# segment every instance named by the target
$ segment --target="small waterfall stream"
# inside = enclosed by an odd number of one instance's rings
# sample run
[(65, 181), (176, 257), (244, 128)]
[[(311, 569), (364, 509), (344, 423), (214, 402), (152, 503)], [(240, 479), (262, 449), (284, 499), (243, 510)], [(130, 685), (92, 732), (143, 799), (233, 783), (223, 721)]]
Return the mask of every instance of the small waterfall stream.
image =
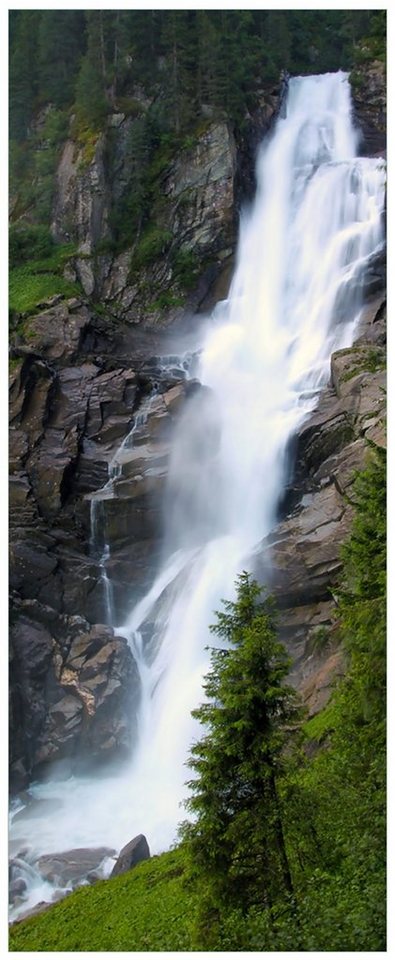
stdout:
[(90, 502), (90, 524), (91, 528), (90, 547), (91, 554), (98, 559), (100, 578), (103, 593), (104, 621), (107, 625), (113, 625), (115, 621), (113, 590), (111, 580), (107, 572), (107, 567), (111, 554), (110, 545), (107, 538), (106, 527), (105, 500), (116, 498), (116, 484), (122, 477), (122, 467), (128, 456), (128, 452), (134, 445), (135, 439), (142, 427), (146, 424), (154, 397), (158, 394), (155, 387), (152, 392), (141, 404), (139, 411), (134, 417), (133, 426), (120, 445), (115, 455), (108, 465), (108, 481), (102, 489), (92, 495)]
[[(45, 852), (73, 847), (106, 844), (119, 848), (138, 832), (146, 833), (152, 852), (162, 851), (174, 841), (188, 774), (184, 766), (190, 744), (198, 732), (189, 711), (202, 700), (201, 682), (208, 665), (209, 626), (223, 596), (232, 599), (235, 576), (248, 565), (256, 544), (271, 530), (286, 476), (288, 441), (312, 410), (328, 378), (331, 352), (352, 344), (362, 304), (364, 271), (368, 262), (383, 246), (384, 161), (357, 157), (357, 135), (352, 126), (348, 75), (340, 73), (291, 79), (285, 110), (258, 155), (256, 201), (242, 219), (236, 268), (228, 300), (217, 307), (206, 329), (197, 376), (206, 389), (207, 402), (191, 399), (181, 416), (171, 452), (166, 501), (167, 524), (162, 565), (151, 587), (116, 632), (127, 637), (139, 667), (142, 687), (138, 745), (129, 764), (121, 774), (32, 786), (34, 797), (59, 798), (59, 810), (30, 826), (38, 849)], [(97, 544), (99, 497), (113, 494), (123, 453), (121, 447), (106, 488), (92, 504), (92, 536)], [(112, 617), (110, 584), (106, 579), (107, 543), (101, 540), (101, 565), (108, 617)], [(143, 626), (150, 621), (150, 640), (144, 641)], [(16, 822), (11, 836), (22, 829)], [(134, 440), (132, 431), (123, 446)], [(30, 825), (23, 821), (24, 836)]]

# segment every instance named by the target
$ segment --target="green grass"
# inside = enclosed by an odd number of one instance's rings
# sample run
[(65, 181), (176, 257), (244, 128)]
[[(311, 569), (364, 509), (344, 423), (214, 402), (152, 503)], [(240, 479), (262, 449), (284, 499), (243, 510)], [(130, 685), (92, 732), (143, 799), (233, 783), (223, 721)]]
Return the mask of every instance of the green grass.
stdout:
[(386, 357), (384, 349), (376, 348), (371, 348), (363, 351), (359, 356), (355, 355), (355, 351), (350, 350), (350, 357), (355, 358), (353, 364), (340, 378), (342, 382), (347, 382), (363, 372), (368, 372), (373, 373), (386, 368)]
[(92, 887), (81, 888), (42, 914), (16, 924), (10, 930), (10, 951), (170, 951), (187, 951), (191, 949), (189, 928), (194, 915), (195, 901), (183, 880), (184, 867), (183, 850), (179, 848), (140, 864), (134, 870), (108, 881), (103, 881)]
[(307, 741), (314, 741), (320, 743), (326, 740), (333, 730), (336, 723), (336, 707), (332, 701), (321, 711), (309, 719), (303, 724), (302, 731), (303, 739)]
[(9, 287), (9, 305), (11, 310), (20, 313), (31, 313), (40, 302), (58, 294), (63, 294), (70, 297), (79, 293), (80, 289), (78, 285), (65, 280), (53, 273), (41, 273), (33, 276), (25, 266), (11, 271)]
[(168, 249), (172, 240), (172, 235), (170, 231), (154, 225), (150, 225), (144, 232), (133, 254), (132, 269), (137, 270), (148, 267), (159, 258), (164, 256)]
[(75, 252), (75, 247), (72, 243), (52, 248), (54, 249), (46, 259), (35, 260), (16, 267), (10, 270), (9, 279), (9, 309), (17, 313), (31, 313), (41, 301), (58, 294), (62, 294), (66, 296), (73, 296), (81, 293), (79, 284), (63, 279), (63, 269), (66, 262)]

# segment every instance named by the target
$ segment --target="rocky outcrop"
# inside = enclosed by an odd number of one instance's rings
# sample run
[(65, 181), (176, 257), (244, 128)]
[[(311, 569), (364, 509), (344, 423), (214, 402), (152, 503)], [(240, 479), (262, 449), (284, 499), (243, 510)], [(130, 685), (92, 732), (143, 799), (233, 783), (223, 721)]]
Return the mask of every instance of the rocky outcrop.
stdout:
[(115, 864), (111, 873), (111, 877), (117, 876), (126, 872), (132, 869), (140, 862), (150, 858), (150, 850), (145, 836), (140, 834), (123, 847), (119, 854)]
[[(79, 848), (37, 856), (33, 846), (19, 841), (15, 852), (11, 850), (11, 857), (9, 865), (9, 902), (12, 907), (22, 908), (26, 898), (27, 887), (34, 881), (41, 883), (45, 882), (53, 886), (51, 901), (42, 901), (31, 909), (23, 912), (18, 919), (22, 920), (47, 908), (55, 902), (82, 884), (94, 883), (103, 878), (103, 869), (109, 858), (114, 859), (115, 849), (107, 847)], [(30, 802), (27, 796), (27, 805), (15, 816), (23, 823), (25, 817), (31, 818), (34, 801)]]
[(100, 847), (98, 848), (79, 848), (41, 856), (35, 864), (43, 878), (56, 886), (71, 886), (72, 889), (80, 884), (86, 878), (91, 882), (99, 879), (101, 867), (103, 860), (113, 856), (115, 852), (113, 848)]
[(233, 180), (236, 158), (234, 143), (226, 122), (210, 125), (197, 141), (196, 145), (181, 153), (166, 173), (163, 182), (163, 192), (168, 201), (171, 214), (170, 227), (177, 240), (180, 249), (194, 251), (200, 260), (217, 255), (223, 260), (231, 254), (234, 236), (233, 231)]
[(359, 68), (352, 70), (351, 77), (355, 122), (361, 133), (360, 152), (362, 156), (383, 155), (386, 149), (386, 76), (385, 65), (380, 61), (366, 63)]
[[(133, 689), (136, 708), (139, 694), (134, 662), (126, 643), (106, 627), (111, 600), (111, 621), (120, 623), (152, 577), (160, 545), (163, 494), (172, 432), (189, 393), (202, 388), (192, 380), (187, 383), (185, 366), (194, 360), (187, 353), (181, 365), (177, 357), (147, 356), (147, 346), (141, 338), (123, 340), (122, 323), (113, 331), (112, 323), (96, 317), (86, 302), (60, 300), (44, 305), (39, 315), (26, 319), (25, 340), (15, 344), (10, 373), (10, 584), (12, 592), (11, 671), (12, 711), (12, 785), (18, 787), (56, 761), (65, 770), (77, 768), (80, 762), (99, 762), (126, 754), (135, 736), (133, 713), (125, 706)], [(124, 357), (132, 352), (138, 369), (117, 365), (117, 350)], [(109, 597), (103, 571), (112, 583)], [(148, 346), (155, 346), (155, 337), (150, 337)]]
[(15, 600), (10, 634), (11, 714), (13, 736), (11, 746), (11, 775), (15, 786), (22, 786), (29, 777), (38, 775), (49, 764), (64, 775), (96, 763), (128, 755), (135, 732), (136, 716), (139, 699), (139, 679), (137, 670), (126, 640), (115, 636), (112, 628), (101, 625), (91, 625), (82, 617), (57, 614), (52, 607), (42, 605), (35, 600)]
[(72, 140), (66, 140), (58, 167), (52, 225), (52, 232), (55, 239), (60, 242), (66, 242), (73, 238), (78, 244), (80, 253), (90, 255), (100, 241), (109, 235), (108, 224), (108, 217), (110, 197), (107, 183), (104, 158), (105, 150), (105, 134), (103, 133), (89, 146), (82, 147)]
[(262, 548), (257, 565), (262, 580), (269, 583), (280, 610), (280, 633), (291, 654), (293, 662), (291, 678), (303, 693), (312, 713), (321, 708), (329, 697), (334, 677), (342, 670), (342, 657), (336, 646), (336, 586), (341, 576), (341, 548), (350, 531), (353, 516), (352, 489), (356, 471), (363, 469), (369, 450), (369, 442), (385, 446), (386, 373), (385, 368), (385, 306), (381, 297), (367, 305), (361, 318), (358, 341), (353, 346), (332, 354), (331, 382), (321, 396), (315, 411), (302, 427), (298, 435), (292, 486), (288, 493), (295, 506), (276, 527)]
[[(161, 200), (152, 211), (157, 249), (153, 249), (146, 264), (137, 248), (141, 238), (136, 232), (121, 253), (115, 253), (111, 225), (112, 211), (122, 209), (133, 183), (134, 161), (131, 146), (136, 120), (123, 114), (111, 114), (106, 128), (93, 144), (82, 146), (69, 139), (65, 144), (57, 172), (57, 184), (52, 222), (52, 234), (58, 242), (74, 241), (79, 249), (66, 268), (67, 279), (78, 279), (86, 295), (106, 302), (114, 315), (132, 323), (155, 323), (173, 320), (187, 308), (196, 310), (220, 271), (223, 262), (232, 255), (235, 237), (233, 181), (236, 163), (235, 145), (230, 130), (225, 122), (206, 122), (202, 131), (196, 134), (191, 144), (177, 151), (177, 155), (157, 177), (156, 191)], [(200, 278), (191, 300), (181, 271), (186, 255), (190, 267), (199, 268)]]
[(263, 90), (256, 92), (259, 100), (259, 105), (252, 115), (248, 116), (240, 129), (236, 131), (237, 153), (237, 160), (235, 176), (235, 199), (237, 210), (241, 209), (245, 203), (250, 203), (254, 198), (256, 187), (255, 167), (259, 148), (265, 136), (269, 133), (281, 107), (286, 86), (282, 83), (273, 86), (271, 90)]

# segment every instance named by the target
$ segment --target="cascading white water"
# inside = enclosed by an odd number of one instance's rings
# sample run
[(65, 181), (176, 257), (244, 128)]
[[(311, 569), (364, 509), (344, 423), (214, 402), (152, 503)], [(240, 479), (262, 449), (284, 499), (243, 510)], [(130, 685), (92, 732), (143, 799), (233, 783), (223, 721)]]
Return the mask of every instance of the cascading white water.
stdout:
[[(262, 147), (257, 164), (258, 191), (252, 210), (244, 216), (241, 227), (237, 265), (228, 300), (217, 308), (206, 330), (198, 377), (208, 389), (187, 402), (173, 443), (166, 501), (168, 521), (163, 564), (153, 585), (117, 632), (127, 636), (141, 671), (142, 691), (139, 743), (127, 769), (117, 776), (36, 785), (31, 790), (36, 797), (59, 798), (61, 807), (46, 820), (34, 820), (34, 838), (40, 853), (80, 846), (109, 844), (118, 848), (139, 832), (145, 832), (154, 853), (174, 842), (188, 772), (184, 766), (190, 744), (197, 732), (189, 713), (202, 699), (202, 677), (208, 666), (209, 626), (222, 597), (233, 598), (235, 576), (248, 565), (253, 550), (273, 525), (285, 477), (287, 443), (316, 403), (319, 391), (329, 378), (330, 353), (351, 343), (360, 313), (362, 278), (368, 260), (383, 244), (382, 216), (386, 175), (383, 160), (356, 158), (357, 138), (351, 123), (350, 92), (345, 73), (290, 80), (285, 117), (278, 119), (274, 134)], [(150, 642), (143, 642), (141, 627), (148, 621), (154, 625)], [(28, 819), (11, 831), (29, 831)], [(39, 887), (29, 901), (41, 898)]]

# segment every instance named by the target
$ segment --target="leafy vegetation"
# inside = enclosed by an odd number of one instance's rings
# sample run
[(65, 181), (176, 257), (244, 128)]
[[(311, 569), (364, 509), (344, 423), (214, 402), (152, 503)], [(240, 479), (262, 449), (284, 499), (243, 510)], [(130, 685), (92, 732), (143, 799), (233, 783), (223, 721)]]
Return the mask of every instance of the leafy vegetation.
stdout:
[(173, 253), (172, 262), (172, 270), (174, 279), (183, 289), (188, 290), (194, 285), (198, 277), (201, 265), (199, 258), (194, 250), (187, 249), (179, 249)]
[(18, 266), (30, 260), (35, 260), (43, 258), (50, 255), (54, 248), (54, 244), (48, 228), (42, 225), (25, 225), (11, 226), (9, 233), (9, 260), (11, 268)]
[(69, 119), (68, 113), (48, 105), (37, 129), (32, 130), (28, 142), (24, 144), (11, 140), (10, 145), (10, 192), (14, 205), (11, 219), (17, 222), (21, 214), (28, 215), (29, 223), (49, 226), (55, 186), (55, 173), (61, 147), (68, 135)]
[(283, 749), (290, 730), (300, 717), (300, 708), (295, 690), (283, 683), (291, 663), (284, 648), (277, 640), (270, 600), (257, 604), (260, 587), (245, 571), (238, 579), (236, 601), (224, 601), (225, 610), (217, 613), (217, 622), (211, 629), (220, 639), (222, 646), (211, 650), (211, 670), (205, 680), (206, 702), (192, 713), (206, 727), (206, 736), (193, 747), (189, 764), (197, 776), (189, 784), (192, 794), (186, 806), (195, 816), (193, 822), (184, 824), (182, 834), (190, 854), (192, 871), (201, 889), (201, 902), (206, 905), (207, 917), (203, 917), (206, 935), (212, 937), (222, 911), (232, 905), (246, 909), (256, 903), (269, 910), (276, 902), (280, 891), (292, 896), (293, 888), (284, 836), (281, 805), (278, 794), (278, 782), (283, 766)]
[(359, 354), (354, 350), (350, 350), (350, 356), (351, 366), (342, 374), (341, 381), (346, 382), (352, 379), (361, 372), (369, 372), (374, 373), (385, 368), (386, 362), (385, 350), (382, 348), (372, 348), (365, 349)]
[[(19, 265), (10, 269), (9, 286), (9, 307), (11, 312), (20, 313), (31, 313), (40, 302), (58, 294), (62, 294), (69, 297), (80, 294), (80, 285), (63, 278), (63, 271), (65, 264), (75, 252), (74, 244), (56, 246), (48, 241), (48, 236), (39, 228), (26, 228), (13, 231), (13, 251)], [(36, 256), (45, 252), (50, 254), (43, 259), (33, 259), (26, 263), (29, 246), (29, 237), (33, 234), (33, 243)]]
[[(270, 666), (260, 674), (259, 640), (263, 648), (269, 637), (276, 643), (260, 610), (249, 611), (247, 581), (240, 585), (236, 604), (228, 604), (216, 628), (222, 638), (239, 643), (236, 649), (214, 651), (213, 669), (205, 684), (209, 701), (195, 713), (208, 727), (207, 737), (193, 748), (191, 764), (198, 774), (189, 805), (197, 819), (182, 829), (197, 885), (202, 884), (195, 934), (195, 949), (236, 950), (383, 950), (385, 941), (385, 451), (373, 445), (370, 463), (354, 482), (355, 519), (352, 534), (343, 551), (344, 575), (339, 597), (339, 631), (347, 661), (347, 671), (324, 711), (304, 723), (297, 737), (276, 707), (277, 686), (271, 682)], [(265, 750), (254, 773), (255, 745), (270, 744), (272, 735), (281, 752), (272, 754), (276, 793), (260, 810), (265, 774)], [(279, 816), (288, 872), (275, 869), (276, 844), (269, 834)], [(268, 697), (274, 711), (272, 728), (258, 710)], [(267, 842), (258, 856), (259, 840), (266, 834)], [(287, 733), (287, 750), (281, 750), (283, 733)], [(282, 687), (285, 704), (288, 691)]]
[(159, 227), (150, 226), (144, 233), (133, 253), (132, 265), (132, 269), (137, 271), (148, 266), (156, 260), (158, 256), (163, 256), (169, 248), (172, 239), (172, 235), (169, 230), (159, 228)]
[(171, 292), (172, 291), (163, 291), (149, 304), (149, 309), (153, 311), (160, 310), (162, 311), (182, 306), (184, 302), (184, 297)]

